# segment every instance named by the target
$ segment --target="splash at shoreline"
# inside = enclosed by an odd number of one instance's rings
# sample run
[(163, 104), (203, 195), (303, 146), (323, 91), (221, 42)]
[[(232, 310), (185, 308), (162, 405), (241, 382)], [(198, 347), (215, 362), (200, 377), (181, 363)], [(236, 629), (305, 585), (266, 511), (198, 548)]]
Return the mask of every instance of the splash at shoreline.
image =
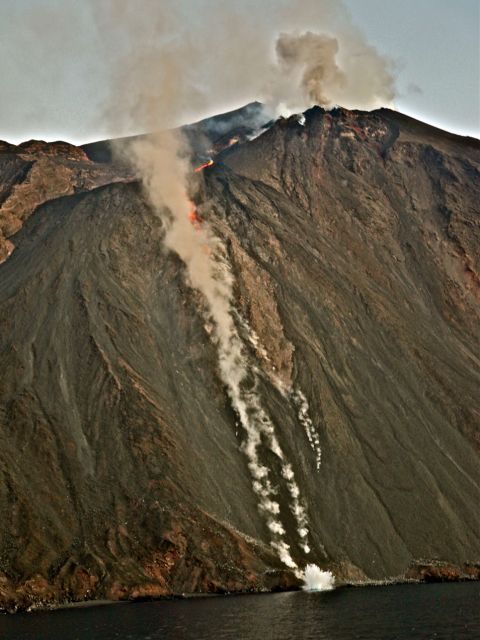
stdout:
[(302, 588), (305, 591), (330, 591), (335, 589), (335, 576), (329, 571), (323, 571), (315, 564), (307, 564), (302, 577), (304, 584)]

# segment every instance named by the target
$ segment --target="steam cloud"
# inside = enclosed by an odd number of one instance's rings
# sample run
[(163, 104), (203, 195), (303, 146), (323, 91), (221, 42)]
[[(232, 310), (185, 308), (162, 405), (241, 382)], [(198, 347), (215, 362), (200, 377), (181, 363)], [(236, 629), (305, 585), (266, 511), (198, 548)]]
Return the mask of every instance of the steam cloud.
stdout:
[(335, 579), (332, 573), (328, 571), (322, 571), (316, 564), (308, 564), (305, 568), (303, 576), (304, 584), (303, 589), (307, 591), (327, 591), (335, 589)]
[[(201, 2), (201, 11), (195, 13), (191, 3), (187, 20), (184, 2), (144, 0), (141, 12), (124, 0), (104, 1), (90, 4), (105, 46), (105, 61), (112, 67), (112, 97), (106, 115), (113, 131), (152, 131), (157, 133), (132, 141), (129, 150), (153, 207), (160, 215), (165, 227), (165, 245), (184, 261), (190, 285), (202, 293), (206, 304), (206, 313), (214, 322), (220, 373), (245, 434), (243, 449), (247, 457), (253, 487), (272, 537), (272, 546), (286, 565), (293, 568), (297, 566), (291, 555), (270, 471), (259, 458), (260, 445), (265, 442), (280, 462), (282, 480), (288, 492), (301, 548), (308, 554), (308, 521), (293, 470), (279, 444), (272, 421), (263, 408), (255, 386), (247, 389), (245, 381), (256, 374), (249, 363), (234, 317), (233, 278), (224, 246), (207, 224), (193, 226), (188, 218), (192, 207), (189, 195), (191, 170), (185, 140), (173, 126), (203, 110), (219, 110), (228, 105), (257, 98), (264, 101), (275, 113), (303, 109), (314, 103), (370, 108), (393, 100), (393, 81), (388, 62), (379, 55), (353, 26), (343, 5), (333, 0), (278, 3), (275, 11), (244, 0), (241, 8), (228, 2)], [(308, 414), (306, 399), (300, 395), (297, 399), (303, 425), (320, 464), (320, 448)], [(320, 23), (323, 30), (335, 30), (335, 34), (307, 31), (304, 25)]]

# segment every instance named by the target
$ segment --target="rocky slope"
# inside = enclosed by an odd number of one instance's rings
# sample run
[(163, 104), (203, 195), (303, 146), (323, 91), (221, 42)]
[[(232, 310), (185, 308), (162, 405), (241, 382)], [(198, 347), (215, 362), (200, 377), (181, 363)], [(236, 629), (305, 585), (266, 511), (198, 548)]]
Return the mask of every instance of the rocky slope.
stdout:
[[(222, 115), (222, 126), (204, 122), (187, 132), (199, 157), (218, 152), (214, 164), (197, 177), (197, 210), (223, 240), (234, 278), (235, 316), (259, 402), (270, 417), (278, 439), (294, 473), (308, 521), (310, 554), (304, 552), (279, 460), (262, 439), (258, 452), (276, 487), (285, 539), (299, 567), (310, 561), (333, 569), (340, 581), (478, 577), (480, 556), (480, 393), (480, 281), (479, 142), (453, 136), (385, 109), (369, 113), (313, 108), (301, 119), (279, 120), (255, 140), (247, 141), (260, 123)], [(270, 546), (272, 534), (258, 505), (242, 444), (246, 438), (218, 373), (218, 353), (203, 314), (201, 294), (189, 288), (181, 261), (162, 246), (163, 226), (130, 170), (113, 162), (105, 142), (84, 147), (30, 142), (18, 147), (4, 143), (0, 150), (0, 426), (0, 603), (5, 609), (70, 600), (159, 596), (187, 592), (289, 588), (299, 583)]]

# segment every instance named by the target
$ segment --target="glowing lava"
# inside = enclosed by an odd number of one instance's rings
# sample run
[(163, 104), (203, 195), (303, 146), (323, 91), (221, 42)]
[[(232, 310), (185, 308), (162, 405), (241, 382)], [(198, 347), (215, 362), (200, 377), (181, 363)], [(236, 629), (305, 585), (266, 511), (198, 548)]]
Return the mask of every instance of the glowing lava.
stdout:
[(194, 171), (197, 172), (201, 171), (206, 168), (213, 165), (214, 163), (212, 159), (209, 159), (208, 162), (205, 163), (195, 168)]
[(196, 230), (200, 230), (202, 222), (202, 220), (198, 214), (196, 207), (191, 201), (190, 204), (190, 210), (188, 216), (189, 220)]

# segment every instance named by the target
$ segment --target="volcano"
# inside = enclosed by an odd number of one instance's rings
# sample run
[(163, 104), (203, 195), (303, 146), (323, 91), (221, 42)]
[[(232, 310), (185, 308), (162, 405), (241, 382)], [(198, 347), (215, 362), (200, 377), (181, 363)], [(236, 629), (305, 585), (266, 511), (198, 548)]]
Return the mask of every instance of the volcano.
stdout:
[[(234, 317), (257, 401), (269, 419), (298, 488), (308, 535), (301, 533), (284, 464), (261, 435), (257, 449), (259, 463), (268, 470), (286, 546), (299, 569), (311, 563), (334, 573), (338, 583), (479, 578), (480, 572), (480, 170), (480, 142), (450, 134), (388, 109), (366, 112), (314, 107), (302, 115), (270, 122), (258, 103), (184, 128), (195, 155), (197, 190), (195, 209), (223, 243), (233, 279)], [(272, 545), (273, 531), (259, 506), (245, 449), (246, 435), (218, 372), (218, 355), (199, 292), (190, 287), (182, 261), (163, 246), (164, 223), (149, 203), (138, 178), (126, 163), (117, 161), (107, 141), (83, 146), (33, 141), (20, 145), (0, 144), (0, 607), (9, 610), (94, 599), (133, 599), (195, 593), (221, 593), (296, 588), (301, 582)]]

